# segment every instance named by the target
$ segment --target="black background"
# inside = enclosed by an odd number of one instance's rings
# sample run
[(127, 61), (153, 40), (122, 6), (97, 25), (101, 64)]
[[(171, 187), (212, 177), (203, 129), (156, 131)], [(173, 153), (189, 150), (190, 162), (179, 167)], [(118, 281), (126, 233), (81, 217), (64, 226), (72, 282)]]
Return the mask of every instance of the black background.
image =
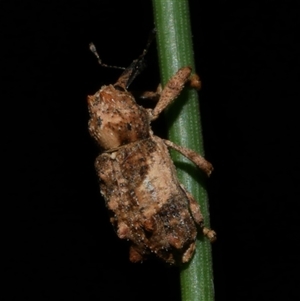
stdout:
[[(5, 222), (1, 248), (8, 252), (3, 257), (6, 281), (3, 300), (180, 300), (179, 282), (176, 268), (167, 267), (155, 259), (141, 264), (128, 263), (128, 245), (117, 238), (110, 224), (104, 203), (100, 196), (93, 163), (98, 151), (87, 130), (88, 117), (86, 95), (94, 93), (101, 85), (115, 82), (120, 72), (99, 67), (87, 46), (93, 40), (106, 64), (126, 66), (141, 53), (153, 24), (151, 1), (86, 1), (63, 1), (40, 2), (26, 1), (1, 1), (1, 73), (2, 167), (2, 204), (8, 207), (1, 210)], [(244, 2), (236, 6), (231, 1), (207, 2), (190, 0), (197, 70), (203, 81), (203, 89), (200, 93), (206, 156), (214, 165), (215, 171), (208, 183), (212, 227), (218, 232), (218, 240), (213, 247), (216, 300), (299, 300), (300, 296), (297, 286), (298, 257), (297, 244), (299, 240), (297, 217), (299, 160), (298, 155), (299, 47), (298, 40), (299, 12), (287, 1), (280, 5), (274, 1)], [(147, 58), (148, 67), (134, 83), (133, 88), (154, 89), (159, 82), (158, 63), (154, 45)]]

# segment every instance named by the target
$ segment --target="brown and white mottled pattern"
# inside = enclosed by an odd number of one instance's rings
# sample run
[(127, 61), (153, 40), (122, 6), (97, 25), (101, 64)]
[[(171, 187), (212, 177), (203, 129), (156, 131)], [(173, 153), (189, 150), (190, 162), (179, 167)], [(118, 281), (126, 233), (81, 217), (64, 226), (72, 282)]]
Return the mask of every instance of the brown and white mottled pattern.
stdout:
[(146, 258), (148, 254), (153, 253), (168, 263), (172, 264), (188, 262), (194, 253), (198, 227), (212, 242), (215, 238), (215, 232), (204, 227), (202, 215), (198, 204), (193, 197), (178, 181), (175, 168), (169, 154), (168, 148), (172, 148), (180, 152), (192, 161), (200, 168), (209, 175), (213, 169), (211, 164), (195, 152), (153, 135), (149, 123), (154, 119), (178, 96), (184, 85), (190, 79), (191, 67), (183, 67), (175, 74), (160, 93), (160, 97), (156, 107), (152, 110), (137, 105), (131, 93), (124, 88), (120, 86), (121, 79), (114, 85), (104, 86), (94, 95), (88, 97), (89, 113), (90, 111), (89, 131), (103, 151), (97, 158), (95, 164), (100, 181), (100, 190), (106, 201), (107, 206), (111, 213), (111, 221), (121, 239), (128, 239), (131, 243), (129, 259), (133, 262), (141, 261)]

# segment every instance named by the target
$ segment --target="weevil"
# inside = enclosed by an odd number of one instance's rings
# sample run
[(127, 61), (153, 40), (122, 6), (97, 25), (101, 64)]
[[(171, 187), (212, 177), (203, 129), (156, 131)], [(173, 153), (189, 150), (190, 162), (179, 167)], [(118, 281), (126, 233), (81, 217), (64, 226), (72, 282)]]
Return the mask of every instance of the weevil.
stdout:
[[(159, 89), (153, 94), (158, 95), (158, 101), (154, 109), (147, 109), (137, 104), (132, 93), (128, 91), (128, 86), (140, 70), (141, 63), (149, 45), (149, 41), (142, 55), (128, 67), (124, 71), (115, 84), (105, 85), (93, 95), (88, 97), (88, 106), (90, 117), (88, 129), (90, 133), (101, 149), (101, 154), (96, 158), (95, 166), (100, 182), (100, 191), (111, 214), (110, 220), (114, 227), (119, 238), (130, 240), (129, 260), (133, 262), (138, 262), (146, 259), (149, 254), (153, 253), (169, 264), (181, 264), (189, 261), (193, 255), (198, 229), (213, 242), (216, 237), (215, 231), (205, 227), (199, 205), (192, 196), (178, 180), (175, 167), (170, 157), (168, 149), (173, 148), (188, 158), (208, 175), (213, 171), (212, 165), (196, 152), (154, 135), (150, 125), (160, 114), (180, 93), (190, 78), (192, 68), (188, 67), (180, 68), (170, 79), (163, 89)], [(96, 55), (100, 64), (106, 66), (101, 62), (94, 45), (90, 44), (90, 48)]]

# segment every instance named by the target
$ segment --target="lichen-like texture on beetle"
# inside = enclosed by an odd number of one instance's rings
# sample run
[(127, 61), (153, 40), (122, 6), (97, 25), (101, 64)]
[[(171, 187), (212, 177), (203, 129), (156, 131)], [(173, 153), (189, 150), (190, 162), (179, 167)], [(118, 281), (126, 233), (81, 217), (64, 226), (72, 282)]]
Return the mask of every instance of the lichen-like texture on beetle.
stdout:
[(152, 252), (166, 262), (172, 264), (178, 264), (188, 262), (194, 253), (197, 233), (199, 228), (212, 242), (215, 238), (215, 232), (203, 226), (203, 219), (199, 205), (180, 183), (177, 178), (175, 167), (170, 157), (168, 148), (172, 148), (183, 154), (209, 175), (213, 169), (211, 164), (198, 154), (193, 151), (158, 137), (152, 133), (150, 124), (179, 94), (190, 77), (191, 67), (183, 67), (172, 77), (163, 90), (157, 92), (159, 99), (155, 109), (146, 109), (138, 105), (133, 96), (126, 88), (126, 84), (132, 72), (130, 68), (126, 69), (117, 82), (113, 85), (104, 86), (94, 95), (88, 97), (88, 103), (90, 116), (89, 125), (89, 131), (100, 147), (102, 152), (97, 158), (95, 164), (100, 181), (100, 190), (111, 213), (111, 222), (114, 226), (118, 236), (131, 242), (129, 258), (133, 262), (139, 262), (146, 258)]

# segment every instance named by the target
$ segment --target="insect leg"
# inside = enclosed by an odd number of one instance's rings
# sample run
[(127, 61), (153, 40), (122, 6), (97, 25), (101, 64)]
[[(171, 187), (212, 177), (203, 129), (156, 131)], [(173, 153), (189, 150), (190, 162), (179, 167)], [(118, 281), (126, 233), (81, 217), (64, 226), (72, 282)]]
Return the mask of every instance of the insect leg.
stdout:
[(178, 96), (184, 87), (184, 86), (189, 79), (191, 72), (191, 68), (189, 67), (182, 67), (184, 68), (179, 69), (176, 73), (168, 82), (164, 88), (161, 93), (160, 98), (156, 106), (152, 111), (150, 118), (151, 120), (155, 120), (163, 110), (175, 100)]
[(179, 152), (183, 155), (190, 160), (202, 170), (209, 176), (213, 170), (213, 167), (211, 163), (206, 160), (200, 155), (194, 151), (189, 149), (182, 146), (177, 145), (170, 141), (163, 139), (164, 142), (168, 147), (173, 149)]
[(204, 227), (203, 222), (203, 217), (201, 213), (199, 205), (191, 194), (187, 191), (185, 187), (181, 184), (180, 186), (185, 193), (189, 201), (189, 204), (190, 210), (195, 222), (201, 227), (203, 235), (205, 236), (212, 242), (216, 240), (216, 232), (210, 229), (211, 228)]
[(162, 89), (161, 84), (159, 84), (156, 90), (157, 91), (145, 91), (143, 92), (131, 91), (137, 99), (138, 98), (144, 100), (149, 100), (158, 102), (159, 99), (161, 95)]

